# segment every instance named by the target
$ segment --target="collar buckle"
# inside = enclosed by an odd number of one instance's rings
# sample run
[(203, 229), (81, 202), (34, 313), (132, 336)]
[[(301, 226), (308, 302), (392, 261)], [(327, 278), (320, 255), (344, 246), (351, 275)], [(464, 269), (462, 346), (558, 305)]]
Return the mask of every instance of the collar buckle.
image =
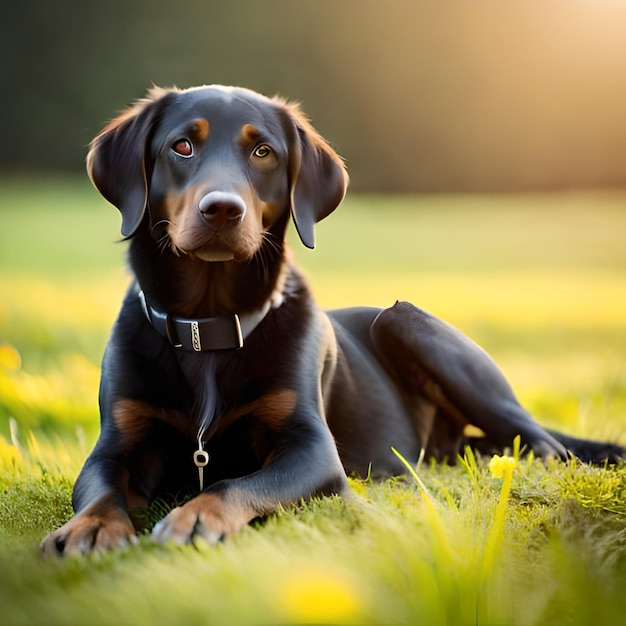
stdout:
[(195, 320), (168, 316), (168, 338), (174, 347), (187, 351), (200, 352), (239, 349), (243, 346), (243, 338), (238, 315), (197, 319)]
[(194, 320), (169, 315), (157, 310), (148, 303), (142, 290), (138, 294), (144, 313), (151, 324), (160, 335), (167, 339), (174, 348), (194, 352), (201, 352), (225, 350), (235, 350), (243, 347), (243, 335), (239, 315), (213, 317)]

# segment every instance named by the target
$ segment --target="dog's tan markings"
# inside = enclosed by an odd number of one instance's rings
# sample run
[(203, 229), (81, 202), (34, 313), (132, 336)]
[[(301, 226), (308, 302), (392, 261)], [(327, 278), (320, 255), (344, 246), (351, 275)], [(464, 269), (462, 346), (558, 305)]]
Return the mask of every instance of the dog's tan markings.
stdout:
[(191, 207), (195, 210), (198, 201), (201, 196), (201, 192), (193, 186), (181, 192), (170, 192), (165, 195), (163, 204), (164, 210), (164, 215), (159, 215), (159, 217), (168, 219), (180, 229), (182, 227), (179, 222), (186, 208)]
[(438, 407), (445, 411), (458, 427), (460, 431), (468, 424), (468, 420), (449, 400), (442, 389), (424, 370), (414, 363), (410, 363), (408, 366), (411, 372), (413, 378), (413, 382), (424, 394), (428, 400)]
[(108, 494), (99, 499), (56, 531), (45, 538), (41, 545), (44, 556), (57, 555), (66, 555), (74, 553), (88, 553), (94, 551), (114, 549), (137, 541), (135, 529), (127, 513), (117, 503), (117, 498), (115, 494)]
[(278, 429), (294, 411), (297, 401), (297, 393), (291, 389), (281, 388), (269, 392), (254, 401), (227, 411), (216, 422), (209, 436), (214, 436), (223, 432), (240, 418), (250, 415), (255, 416), (264, 425), (272, 429)]
[(455, 405), (452, 404), (444, 393), (439, 385), (432, 380), (428, 379), (424, 384), (422, 388), (425, 395), (434, 403), (449, 415), (460, 431), (468, 424), (468, 420)]
[(198, 142), (203, 142), (207, 139), (209, 132), (209, 123), (205, 118), (200, 118), (193, 121), (190, 132), (191, 138)]
[(245, 124), (241, 130), (241, 137), (242, 143), (253, 143), (259, 140), (260, 136), (261, 136), (259, 130), (255, 128), (252, 124)]
[(290, 389), (279, 389), (263, 396), (255, 402), (254, 412), (266, 425), (272, 428), (276, 428), (282, 425), (287, 418), (293, 413), (297, 402), (297, 393)]
[(132, 447), (135, 443), (146, 439), (156, 420), (164, 422), (186, 435), (194, 436), (193, 425), (183, 412), (156, 407), (142, 401), (133, 399), (120, 399), (115, 402), (113, 408), (113, 416), (115, 423), (121, 434), (123, 442), (127, 447)]
[(206, 243), (207, 232), (204, 224), (197, 219), (197, 208), (203, 192), (195, 186), (182, 191), (172, 192), (166, 194), (161, 205), (152, 216), (155, 223), (163, 219), (167, 224), (167, 232), (169, 236), (169, 245), (173, 253), (177, 256), (191, 254), (199, 247)]
[(244, 527), (253, 519), (261, 514), (269, 511), (271, 507), (260, 501), (254, 505), (241, 495), (230, 490), (226, 497), (216, 493), (203, 493), (198, 496), (183, 506), (173, 509), (154, 529), (152, 536), (158, 542), (171, 542), (182, 545), (192, 543), (195, 539), (200, 538), (213, 545), (228, 535)]
[(122, 399), (115, 402), (113, 406), (113, 415), (114, 421), (121, 435), (123, 441), (126, 446), (130, 447), (136, 442), (145, 439), (152, 427), (151, 419), (149, 408), (145, 403), (131, 399)]
[(274, 224), (284, 210), (284, 206), (282, 202), (276, 201), (272, 202), (260, 201), (259, 204), (261, 208), (261, 216), (263, 228), (268, 229), (273, 224)]
[(471, 424), (468, 424), (464, 427), (463, 434), (466, 437), (481, 438), (485, 438), (486, 436), (485, 432), (481, 429)]

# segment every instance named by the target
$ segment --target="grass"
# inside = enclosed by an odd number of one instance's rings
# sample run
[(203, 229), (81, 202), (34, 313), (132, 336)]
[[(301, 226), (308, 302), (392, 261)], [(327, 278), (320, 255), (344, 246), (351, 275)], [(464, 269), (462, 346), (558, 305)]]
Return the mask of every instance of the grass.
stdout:
[[(510, 475), (494, 476), (485, 459), (469, 456), (454, 466), (421, 466), (417, 484), (409, 478), (376, 483), (352, 479), (353, 499), (328, 498), (282, 511), (214, 548), (155, 546), (144, 536), (136, 549), (44, 563), (36, 550), (40, 538), (69, 518), (71, 486), (98, 432), (97, 388), (101, 353), (128, 279), (123, 268), (123, 244), (117, 246), (119, 217), (83, 180), (0, 181), (0, 604), (0, 623), (118, 623), (237, 624), (320, 623), (517, 624), (621, 624), (626, 606), (626, 468), (586, 467), (576, 462), (542, 464), (529, 457), (510, 464)], [(492, 196), (354, 197), (318, 227), (315, 253), (292, 244), (323, 307), (387, 303), (406, 298), (456, 324), (490, 351), (505, 370), (523, 403), (546, 425), (580, 435), (626, 442), (626, 307), (625, 192)]]

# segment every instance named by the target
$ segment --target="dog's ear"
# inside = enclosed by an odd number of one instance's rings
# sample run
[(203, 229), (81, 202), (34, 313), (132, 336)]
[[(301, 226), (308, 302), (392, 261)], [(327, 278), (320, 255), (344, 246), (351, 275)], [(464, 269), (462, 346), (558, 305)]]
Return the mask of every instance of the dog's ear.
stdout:
[(156, 121), (173, 91), (154, 88), (149, 92), (147, 97), (138, 101), (109, 123), (95, 138), (91, 143), (86, 162), (88, 173), (94, 185), (107, 200), (119, 209), (122, 215), (121, 233), (127, 238), (133, 235), (141, 223), (146, 209), (149, 183), (153, 165), (150, 153), (150, 141)]
[(341, 202), (345, 195), (348, 183), (348, 177), (343, 160), (313, 127), (297, 105), (283, 103), (295, 129), (290, 147), (290, 178), (291, 214), (302, 243), (309, 248), (314, 248), (314, 225), (332, 212)]

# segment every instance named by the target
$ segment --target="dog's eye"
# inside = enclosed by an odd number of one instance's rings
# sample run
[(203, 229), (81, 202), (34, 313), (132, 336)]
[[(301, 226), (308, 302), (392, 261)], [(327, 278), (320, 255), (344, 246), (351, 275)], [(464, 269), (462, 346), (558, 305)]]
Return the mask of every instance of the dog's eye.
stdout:
[(268, 146), (264, 144), (260, 144), (262, 145), (257, 146), (253, 152), (253, 155), (258, 158), (264, 158), (268, 156), (272, 153), (272, 149)]
[(179, 139), (173, 144), (172, 149), (176, 154), (182, 157), (188, 158), (193, 156), (193, 146), (191, 142), (187, 139)]

